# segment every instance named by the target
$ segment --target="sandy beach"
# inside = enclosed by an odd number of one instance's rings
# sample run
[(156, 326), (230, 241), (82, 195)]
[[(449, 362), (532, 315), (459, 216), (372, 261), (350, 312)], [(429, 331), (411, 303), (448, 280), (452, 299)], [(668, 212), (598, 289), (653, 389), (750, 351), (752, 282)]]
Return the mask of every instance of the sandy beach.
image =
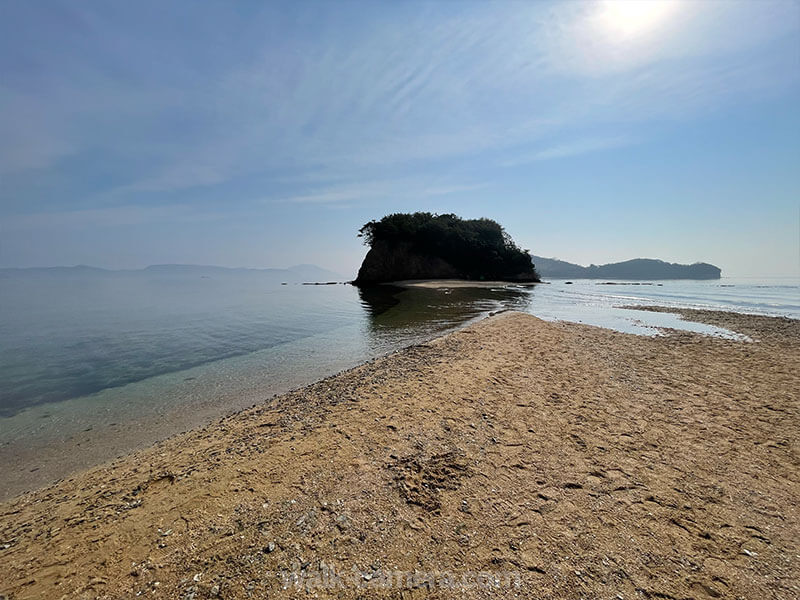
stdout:
[(509, 312), (366, 364), (0, 505), (0, 596), (8, 599), (69, 598), (255, 598), (278, 597), (394, 598), (795, 598), (800, 596), (800, 459), (799, 451), (800, 320), (685, 309), (683, 317), (729, 328), (754, 340), (743, 342), (672, 331), (661, 337), (640, 337), (584, 325), (546, 322), (526, 314)]

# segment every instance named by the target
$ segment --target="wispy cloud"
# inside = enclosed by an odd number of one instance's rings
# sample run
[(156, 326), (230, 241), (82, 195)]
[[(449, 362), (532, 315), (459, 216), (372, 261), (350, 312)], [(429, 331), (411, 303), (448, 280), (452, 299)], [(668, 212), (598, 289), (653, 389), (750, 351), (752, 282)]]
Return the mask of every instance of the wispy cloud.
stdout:
[(364, 182), (342, 186), (338, 184), (318, 187), (310, 192), (264, 200), (269, 203), (313, 204), (347, 206), (368, 201), (373, 203), (390, 198), (411, 197), (419, 199), (458, 193), (464, 193), (488, 187), (489, 183), (431, 183), (419, 178), (393, 179)]
[(16, 231), (58, 229), (85, 229), (135, 225), (187, 218), (196, 219), (201, 216), (186, 205), (168, 205), (145, 207), (138, 205), (126, 205), (113, 207), (81, 210), (52, 211), (8, 216), (3, 219), (2, 229), (6, 231)]
[(607, 138), (590, 138), (557, 144), (532, 153), (525, 153), (500, 162), (500, 166), (511, 167), (537, 161), (558, 159), (571, 157), (629, 146), (635, 143), (633, 139), (626, 137), (611, 137)]
[[(11, 131), (1, 144), (6, 170), (48, 166), (67, 154), (79, 153), (83, 148), (123, 144), (146, 136), (150, 142), (136, 160), (150, 164), (136, 183), (118, 186), (123, 193), (162, 192), (219, 184), (263, 171), (289, 168), (370, 170), (441, 160), (539, 142), (585, 124), (649, 118), (661, 108), (686, 113), (699, 107), (692, 90), (718, 80), (711, 102), (722, 102), (737, 89), (712, 76), (719, 64), (687, 69), (685, 62), (694, 57), (720, 57), (764, 41), (769, 33), (794, 27), (787, 4), (705, 6), (678, 1), (669, 19), (643, 37), (624, 36), (608, 27), (604, 3), (570, 3), (552, 6), (504, 5), (501, 10), (477, 6), (456, 16), (424, 13), (405, 20), (376, 20), (371, 26), (353, 30), (321, 29), (315, 39), (275, 28), (274, 35), (253, 37), (246, 56), (223, 53), (220, 59), (188, 55), (196, 46), (165, 35), (142, 41), (120, 15), (73, 7), (86, 28), (89, 41), (102, 49), (110, 39), (118, 39), (124, 54), (111, 54), (106, 60), (138, 75), (153, 55), (173, 57), (156, 67), (145, 84), (92, 69), (80, 56), (60, 57), (61, 66), (78, 74), (73, 83), (61, 76), (40, 96), (54, 98), (50, 106), (39, 108), (23, 128), (13, 125), (26, 113), (14, 102), (0, 119), (0, 130)], [(735, 36), (717, 36), (721, 23), (748, 22)], [(258, 20), (280, 22), (267, 8)], [(662, 82), (660, 95), (649, 93), (654, 81)], [(555, 150), (552, 157), (568, 155), (569, 150)], [(220, 22), (235, 18), (224, 10)]]
[(445, 185), (428, 187), (421, 192), (421, 195), (425, 197), (439, 196), (455, 194), (461, 194), (487, 188), (491, 184), (485, 183), (475, 183), (477, 184)]
[[(345, 43), (335, 35), (287, 57), (283, 48), (267, 45), (260, 57), (220, 78), (207, 92), (220, 108), (219, 118), (228, 126), (140, 185), (144, 189), (214, 184), (265, 168), (349, 169), (361, 172), (355, 178), (380, 168), (412, 168), (415, 162), (440, 161), (540, 142), (583, 126), (624, 121), (631, 123), (670, 112), (686, 118), (699, 110), (736, 97), (748, 81), (721, 76), (719, 58), (761, 41), (785, 9), (771, 4), (754, 19), (761, 25), (741, 31), (736, 44), (719, 45), (718, 23), (747, 18), (751, 11), (737, 7), (735, 19), (722, 10), (678, 2), (671, 19), (644, 38), (624, 37), (603, 28), (603, 3), (566, 4), (550, 8), (505, 6), (501, 11), (481, 11), (438, 19), (434, 27), (425, 15), (399, 24), (385, 22), (355, 35)], [(585, 149), (566, 138), (536, 160), (603, 150), (603, 141), (588, 142)], [(710, 55), (711, 61), (686, 63)], [(697, 89), (711, 89), (709, 94), (698, 95)], [(763, 65), (749, 61), (754, 72)], [(774, 82), (781, 77), (771, 69)]]
[(278, 199), (277, 202), (285, 202), (299, 204), (329, 204), (353, 201), (375, 196), (375, 192), (367, 191), (366, 189), (352, 188), (342, 190), (334, 190), (322, 191), (315, 193), (295, 195)]

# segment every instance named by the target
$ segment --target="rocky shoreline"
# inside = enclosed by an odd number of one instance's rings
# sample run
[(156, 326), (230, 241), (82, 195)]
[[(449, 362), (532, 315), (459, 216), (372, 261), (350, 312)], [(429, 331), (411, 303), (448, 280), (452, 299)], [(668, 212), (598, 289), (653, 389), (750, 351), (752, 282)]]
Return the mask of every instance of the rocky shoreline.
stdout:
[(499, 598), (536, 597), (683, 598), (794, 597), (800, 594), (798, 476), (800, 321), (738, 314), (669, 309), (687, 318), (728, 327), (755, 340), (745, 343), (676, 331), (659, 338), (639, 337), (582, 325), (545, 322), (524, 313), (505, 312), (443, 337), (373, 361), (40, 490), (0, 504), (0, 594), (10, 598), (251, 598), (272, 597)]

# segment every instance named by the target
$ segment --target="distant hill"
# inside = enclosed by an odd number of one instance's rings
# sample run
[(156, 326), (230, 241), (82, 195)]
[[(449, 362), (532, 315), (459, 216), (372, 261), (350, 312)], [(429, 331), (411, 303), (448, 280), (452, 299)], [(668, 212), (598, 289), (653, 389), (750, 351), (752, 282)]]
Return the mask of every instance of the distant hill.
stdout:
[(329, 280), (341, 281), (346, 279), (341, 275), (312, 264), (300, 264), (288, 268), (287, 270), (301, 277), (306, 281), (331, 281)]
[(69, 267), (11, 268), (0, 269), (0, 278), (25, 277), (29, 278), (60, 277), (84, 278), (148, 276), (189, 277), (201, 277), (205, 278), (243, 276), (265, 277), (283, 282), (294, 282), (342, 281), (346, 278), (334, 272), (310, 264), (298, 265), (284, 269), (270, 268), (262, 269), (233, 268), (203, 265), (163, 264), (149, 266), (143, 269), (131, 270), (110, 270), (82, 265)]
[(368, 222), (358, 232), (370, 248), (359, 270), (355, 284), (364, 286), (403, 280), (432, 279), (499, 280), (522, 282), (538, 282), (539, 277), (534, 268), (529, 253), (516, 245), (500, 224), (490, 219), (463, 219), (453, 214), (437, 214), (419, 212), (411, 214), (398, 213)]
[(540, 275), (546, 278), (556, 278), (579, 279), (583, 278), (598, 279), (626, 279), (630, 280), (657, 279), (691, 279), (698, 280), (719, 279), (721, 275), (721, 269), (708, 263), (696, 263), (688, 265), (667, 262), (655, 259), (638, 258), (622, 262), (602, 265), (591, 265), (587, 267), (552, 258), (533, 256), (533, 260)]
[(92, 278), (109, 276), (118, 273), (122, 273), (125, 271), (116, 271), (82, 265), (75, 266), (34, 267), (30, 268), (0, 268), (0, 279), (5, 278)]
[(115, 272), (105, 269), (83, 265), (77, 265), (75, 266), (64, 266), (21, 268), (0, 268), (0, 278), (21, 277), (35, 277), (39, 276), (44, 277), (75, 276), (87, 277), (102, 276)]

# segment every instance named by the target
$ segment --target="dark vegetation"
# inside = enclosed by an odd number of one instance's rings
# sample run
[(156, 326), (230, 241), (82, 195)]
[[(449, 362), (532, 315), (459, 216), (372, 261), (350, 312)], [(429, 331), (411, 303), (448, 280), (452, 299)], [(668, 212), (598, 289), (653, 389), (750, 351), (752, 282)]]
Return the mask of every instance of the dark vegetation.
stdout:
[(539, 281), (529, 252), (519, 248), (499, 223), (486, 218), (467, 220), (452, 214), (436, 215), (425, 211), (411, 214), (397, 213), (366, 223), (359, 231), (359, 235), (371, 249), (360, 269), (356, 283), (374, 283), (399, 279), (454, 278), (477, 280)]

